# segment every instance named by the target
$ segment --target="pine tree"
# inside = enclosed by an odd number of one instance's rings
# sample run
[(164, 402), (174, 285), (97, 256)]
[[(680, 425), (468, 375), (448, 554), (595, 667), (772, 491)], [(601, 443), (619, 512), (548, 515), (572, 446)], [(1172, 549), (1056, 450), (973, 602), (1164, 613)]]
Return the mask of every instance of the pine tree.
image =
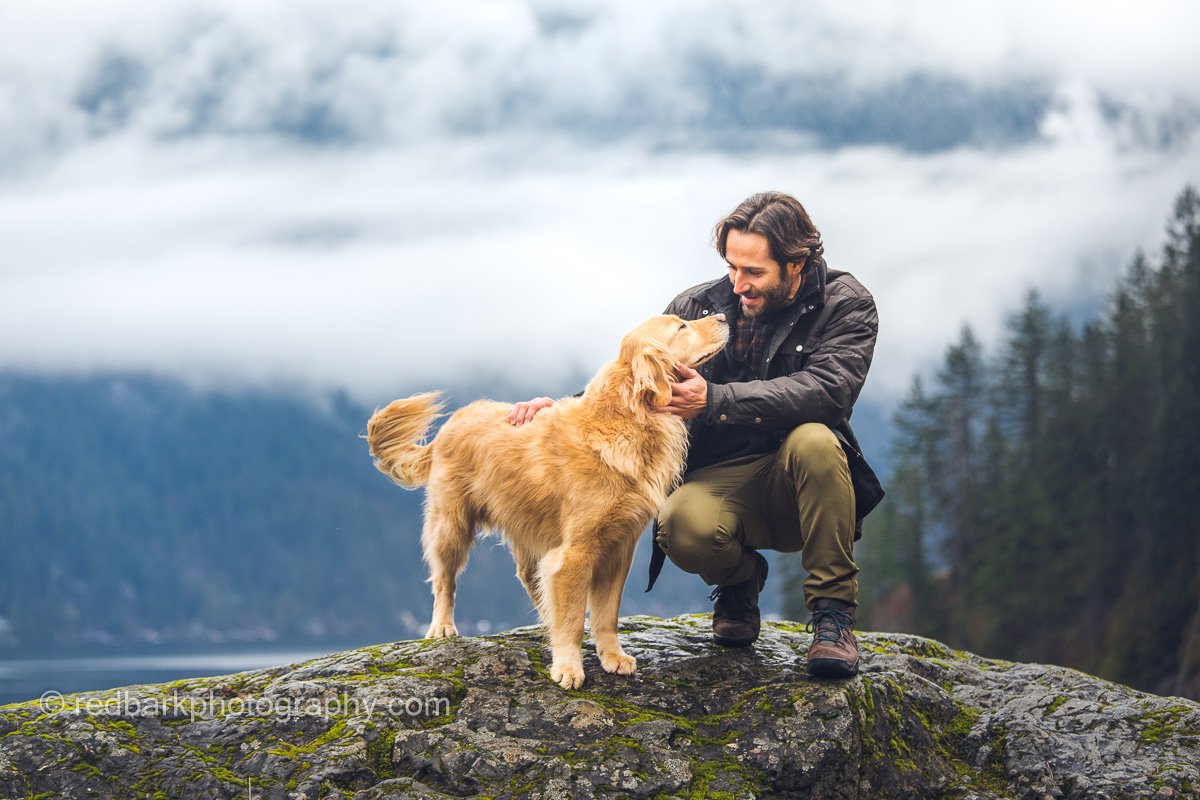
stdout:
[[(987, 377), (981, 346), (970, 327), (965, 325), (957, 342), (948, 348), (938, 379), (938, 389), (933, 410), (937, 422), (928, 425), (928, 434), (934, 441), (928, 488), (944, 530), (942, 545), (943, 556), (950, 567), (942, 590), (951, 602), (937, 604), (942, 608), (959, 610), (967, 590), (965, 570), (958, 567), (975, 561), (975, 549), (980, 539), (977, 519), (981, 492), (981, 439), (983, 435)], [(971, 623), (959, 613), (947, 613), (946, 624), (952, 633), (962, 634)]]
[[(1139, 252), (1118, 282), (1106, 312), (1077, 331), (1030, 291), (993, 358), (986, 355), (968, 327), (948, 349), (930, 390), (917, 378), (895, 416), (889, 496), (871, 523), (872, 561), (863, 574), (880, 589), (863, 592), (882, 608), (890, 596), (893, 623), (991, 656), (1062, 663), (1145, 689), (1200, 695), (1200, 424), (1200, 195), (1188, 188), (1177, 199), (1159, 264)], [(897, 616), (895, 598), (908, 593), (904, 615)]]
[(1145, 453), (1139, 506), (1133, 509), (1134, 535), (1123, 544), (1130, 558), (1129, 573), (1115, 611), (1102, 669), (1137, 685), (1165, 691), (1177, 682), (1181, 651), (1198, 606), (1196, 585), (1197, 551), (1200, 526), (1194, 504), (1200, 495), (1200, 435), (1195, 422), (1200, 414), (1200, 369), (1196, 355), (1200, 334), (1200, 200), (1191, 188), (1180, 195), (1168, 231), (1162, 264), (1151, 282), (1151, 292), (1145, 302), (1149, 332), (1148, 353), (1152, 383), (1145, 414), (1149, 425), (1140, 450)]

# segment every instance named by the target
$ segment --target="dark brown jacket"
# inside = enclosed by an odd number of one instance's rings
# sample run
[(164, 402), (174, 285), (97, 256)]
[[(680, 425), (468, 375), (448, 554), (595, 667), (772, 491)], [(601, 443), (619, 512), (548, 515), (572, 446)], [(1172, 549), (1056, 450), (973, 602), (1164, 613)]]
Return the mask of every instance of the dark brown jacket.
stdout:
[[(812, 264), (797, 301), (771, 315), (768, 339), (759, 364), (745, 366), (726, 351), (697, 370), (709, 382), (707, 408), (691, 424), (688, 470), (734, 457), (774, 451), (792, 429), (803, 423), (816, 422), (829, 426), (839, 438), (849, 462), (860, 521), (882, 500), (883, 489), (864, 457), (848, 421), (870, 368), (878, 329), (878, 316), (872, 295), (849, 273), (828, 269), (822, 258)], [(684, 291), (668, 306), (667, 312), (690, 320), (724, 312), (731, 319), (737, 312), (738, 299), (728, 278), (719, 278)]]

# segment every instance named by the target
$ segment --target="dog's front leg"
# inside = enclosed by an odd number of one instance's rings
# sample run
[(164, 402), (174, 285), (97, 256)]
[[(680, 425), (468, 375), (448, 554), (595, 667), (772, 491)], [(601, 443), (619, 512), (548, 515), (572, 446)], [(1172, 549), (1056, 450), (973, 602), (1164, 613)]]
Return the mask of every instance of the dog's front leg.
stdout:
[(623, 589), (632, 561), (636, 543), (636, 537), (630, 544), (621, 548), (610, 560), (597, 565), (591, 584), (591, 626), (599, 659), (604, 671), (625, 675), (634, 674), (637, 666), (636, 659), (623, 651), (617, 635), (620, 603)]
[(584, 684), (584, 672), (582, 660), (582, 646), (587, 600), (587, 587), (590, 583), (593, 564), (590, 554), (572, 553), (565, 546), (557, 551), (553, 551), (543, 560), (541, 580), (548, 617), (546, 621), (552, 654), (551, 677), (565, 689), (576, 689)]

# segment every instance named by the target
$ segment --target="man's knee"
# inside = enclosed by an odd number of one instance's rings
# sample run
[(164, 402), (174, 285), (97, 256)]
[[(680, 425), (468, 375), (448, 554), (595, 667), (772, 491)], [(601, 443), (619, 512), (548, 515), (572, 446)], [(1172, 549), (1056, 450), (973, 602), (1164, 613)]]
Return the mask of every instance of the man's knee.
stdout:
[(688, 502), (686, 484), (670, 497), (660, 518), (658, 542), (670, 560), (683, 571), (691, 573), (708, 573), (728, 566), (728, 562), (740, 559), (739, 544), (735, 540), (736, 519), (729, 514), (719, 512), (712, 504), (701, 502)]
[(779, 453), (785, 460), (789, 469), (794, 474), (802, 473), (815, 477), (840, 475), (848, 470), (847, 462), (838, 438), (828, 426), (820, 423), (806, 423), (795, 428), (787, 436)]

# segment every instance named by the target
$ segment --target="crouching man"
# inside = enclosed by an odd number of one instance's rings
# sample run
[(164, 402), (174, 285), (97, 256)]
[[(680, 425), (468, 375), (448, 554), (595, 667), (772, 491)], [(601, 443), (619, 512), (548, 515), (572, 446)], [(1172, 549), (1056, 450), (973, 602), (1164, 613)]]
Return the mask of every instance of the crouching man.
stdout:
[[(820, 235), (803, 206), (790, 195), (769, 191), (748, 198), (714, 227), (716, 248), (726, 263), (727, 275), (684, 291), (665, 310), (689, 320), (725, 313), (731, 328), (727, 347), (697, 371), (680, 366), (670, 405), (661, 410), (689, 421), (690, 442), (684, 483), (669, 496), (657, 522), (649, 591), (667, 559), (713, 586), (713, 641), (728, 647), (745, 647), (757, 640), (760, 628), (759, 596), (768, 577), (768, 562), (758, 551), (799, 552), (807, 577), (803, 588), (814, 637), (807, 656), (807, 671), (817, 677), (845, 677), (858, 672), (859, 654), (853, 632), (856, 620), (858, 568), (853, 559), (853, 545), (861, 532), (861, 519), (882, 500), (883, 491), (861, 452), (848, 422), (871, 363), (879, 322), (872, 296), (852, 275), (827, 267)], [(517, 405), (510, 418), (519, 425), (551, 401), (542, 398)]]

